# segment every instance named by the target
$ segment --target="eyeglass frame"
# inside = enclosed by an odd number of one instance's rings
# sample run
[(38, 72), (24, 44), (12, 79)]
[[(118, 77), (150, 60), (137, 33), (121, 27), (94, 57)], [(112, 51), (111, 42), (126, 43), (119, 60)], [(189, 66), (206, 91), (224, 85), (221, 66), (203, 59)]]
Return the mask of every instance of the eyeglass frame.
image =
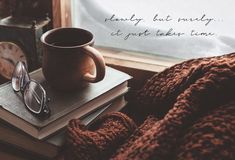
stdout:
[[(35, 80), (30, 78), (29, 74), (26, 67), (25, 63), (21, 61), (18, 61), (15, 66), (14, 71), (13, 70), (11, 81), (14, 92), (19, 92), (21, 93), (23, 97), (23, 101), (27, 109), (31, 112), (36, 115), (50, 115), (50, 109), (47, 104), (50, 99), (48, 98), (45, 90), (42, 85)], [(29, 83), (32, 82), (36, 84), (41, 90), (43, 95), (41, 100), (40, 103), (40, 110), (38, 111), (33, 110), (25, 101), (25, 95), (24, 93), (26, 89), (27, 85), (31, 84)], [(19, 81), (19, 90), (16, 90), (13, 86), (13, 78), (14, 78), (17, 77)], [(23, 73), (18, 77), (14, 75), (16, 72), (17, 66), (21, 64), (22, 66), (21, 73)], [(25, 83), (25, 76), (27, 76), (28, 79)], [(35, 101), (38, 101), (38, 98), (33, 97), (37, 100)], [(25, 74), (24, 76), (23, 74), (24, 72)], [(32, 95), (35, 96), (35, 94)]]

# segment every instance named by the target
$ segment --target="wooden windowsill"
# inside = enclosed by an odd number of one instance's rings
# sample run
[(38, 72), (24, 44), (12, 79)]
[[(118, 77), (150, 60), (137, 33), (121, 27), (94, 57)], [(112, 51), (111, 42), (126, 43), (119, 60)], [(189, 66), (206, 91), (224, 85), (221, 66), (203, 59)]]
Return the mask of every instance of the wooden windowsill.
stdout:
[(175, 64), (183, 61), (183, 60), (166, 57), (160, 56), (155, 56), (147, 54), (127, 51), (115, 49), (113, 48), (100, 47), (96, 47), (102, 54), (104, 57), (106, 64), (107, 65), (127, 73), (133, 77), (130, 82), (129, 85), (132, 89), (133, 90), (137, 90), (141, 88), (145, 83), (147, 79), (148, 79), (158, 72), (160, 72), (169, 67)]
[(167, 68), (175, 64), (179, 63), (183, 61), (182, 59), (179, 59), (161, 56), (157, 56), (141, 53), (127, 51), (104, 47), (96, 47), (102, 54), (104, 57), (107, 65), (114, 65), (131, 68), (139, 70), (147, 71), (152, 72), (158, 72), (162, 71)]

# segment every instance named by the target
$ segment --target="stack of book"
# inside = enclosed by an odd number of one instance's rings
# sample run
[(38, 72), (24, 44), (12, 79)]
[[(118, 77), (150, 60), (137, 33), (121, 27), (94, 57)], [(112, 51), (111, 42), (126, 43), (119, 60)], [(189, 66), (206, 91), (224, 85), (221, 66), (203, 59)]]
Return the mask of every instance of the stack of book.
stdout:
[(124, 73), (113, 68), (107, 67), (105, 77), (102, 81), (95, 83), (90, 83), (78, 90), (73, 92), (63, 92), (52, 89), (47, 83), (42, 73), (41, 69), (35, 71), (30, 74), (31, 78), (41, 83), (45, 89), (50, 100), (48, 105), (51, 109), (51, 113), (50, 117), (43, 119), (40, 118), (31, 113), (24, 105), (22, 95), (14, 92), (10, 82), (0, 86), (0, 118), (1, 116), (0, 125), (0, 156), (5, 155), (3, 156), (18, 154), (23, 152), (28, 155), (33, 155), (38, 157), (48, 159), (54, 158), (59, 152), (64, 142), (65, 135), (64, 131), (67, 124), (71, 119), (78, 118), (86, 125), (92, 123), (95, 119), (103, 114), (114, 111), (120, 111), (126, 104), (124, 96), (128, 91), (128, 87), (127, 85), (128, 81), (131, 77)]

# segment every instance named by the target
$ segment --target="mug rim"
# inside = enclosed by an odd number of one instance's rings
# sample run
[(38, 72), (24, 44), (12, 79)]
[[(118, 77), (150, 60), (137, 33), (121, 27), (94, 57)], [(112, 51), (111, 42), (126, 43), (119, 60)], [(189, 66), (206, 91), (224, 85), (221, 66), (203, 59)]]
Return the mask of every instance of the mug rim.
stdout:
[[(59, 48), (64, 49), (69, 48), (67, 49), (72, 48), (78, 48), (86, 46), (92, 44), (94, 42), (94, 38), (93, 34), (89, 31), (85, 29), (81, 28), (71, 27), (57, 27), (59, 28), (54, 28), (50, 30), (49, 30), (44, 33), (43, 34), (40, 39), (42, 43), (48, 46), (55, 48)], [(63, 30), (66, 29), (71, 29), (78, 30), (86, 32), (91, 35), (92, 39), (88, 42), (80, 45), (68, 46), (60, 46), (51, 44), (45, 41), (46, 37), (54, 32), (55, 32), (59, 30)]]

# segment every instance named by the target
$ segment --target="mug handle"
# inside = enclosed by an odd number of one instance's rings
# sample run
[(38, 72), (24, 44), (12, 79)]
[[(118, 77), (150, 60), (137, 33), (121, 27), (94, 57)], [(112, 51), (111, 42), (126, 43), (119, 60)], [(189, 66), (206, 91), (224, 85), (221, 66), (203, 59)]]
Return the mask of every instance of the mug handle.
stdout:
[(89, 82), (94, 83), (100, 81), (104, 78), (105, 74), (105, 64), (104, 59), (100, 52), (94, 48), (88, 45), (84, 47), (83, 48), (86, 54), (88, 54), (93, 60), (95, 64), (96, 68), (96, 73), (97, 74), (93, 75), (89, 73), (86, 73), (83, 77), (84, 80)]

